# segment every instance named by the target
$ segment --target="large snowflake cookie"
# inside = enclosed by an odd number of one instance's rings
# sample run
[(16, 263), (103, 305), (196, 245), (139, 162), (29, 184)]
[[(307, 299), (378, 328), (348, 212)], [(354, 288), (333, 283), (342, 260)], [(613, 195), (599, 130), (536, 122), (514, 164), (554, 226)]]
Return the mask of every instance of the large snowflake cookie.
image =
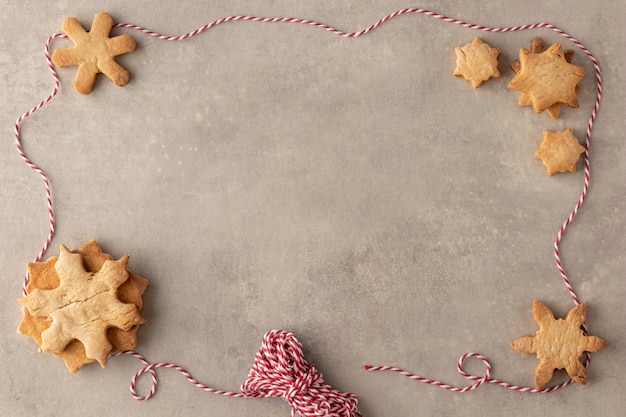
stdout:
[(562, 45), (557, 42), (542, 52), (533, 52), (522, 48), (519, 53), (519, 70), (507, 86), (510, 88), (522, 92), (525, 96), (520, 105), (525, 105), (525, 101), (530, 101), (535, 112), (539, 113), (549, 109), (556, 104), (564, 104), (573, 108), (578, 108), (578, 99), (576, 95), (576, 89), (579, 82), (585, 74), (585, 68), (568, 63)]
[[(536, 37), (531, 40), (530, 47), (530, 53), (541, 53), (546, 51), (548, 47), (541, 38)], [(554, 120), (559, 119), (561, 104), (557, 102), (546, 109), (546, 113)], [(521, 106), (532, 106), (532, 101), (530, 97), (527, 93), (522, 92), (517, 103)], [(567, 63), (571, 63), (574, 54), (574, 50), (564, 50), (563, 55)], [(519, 60), (515, 60), (511, 64), (512, 69), (516, 74), (520, 72), (521, 68), (521, 64)], [(575, 90), (579, 91), (581, 86), (577, 85)]]
[(19, 333), (33, 337), (40, 347), (40, 352), (49, 352), (63, 359), (71, 372), (75, 372), (87, 363), (97, 361), (105, 368), (107, 356), (121, 350), (135, 348), (138, 326), (147, 322), (140, 313), (142, 305), (142, 296), (148, 281), (130, 272), (127, 267), (128, 254), (115, 261), (111, 255), (102, 252), (96, 242), (92, 240), (77, 250), (69, 250), (62, 244), (59, 257), (53, 257), (45, 262), (33, 262), (28, 265), (30, 280), (26, 288), (27, 296), (17, 299), (23, 306), (24, 317), (18, 329)]

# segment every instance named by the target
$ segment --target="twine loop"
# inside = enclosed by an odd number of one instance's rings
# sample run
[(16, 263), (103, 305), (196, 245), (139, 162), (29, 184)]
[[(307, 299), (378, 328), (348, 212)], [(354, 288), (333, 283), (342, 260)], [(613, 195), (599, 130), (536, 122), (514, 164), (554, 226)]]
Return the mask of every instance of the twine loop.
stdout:
[[(460, 390), (460, 392), (465, 392), (462, 390), (469, 390), (477, 388), (485, 382), (491, 381), (490, 375), (491, 373), (491, 365), (487, 358), (477, 353), (472, 352), (462, 355), (457, 364), (457, 369), (460, 374), (466, 379), (475, 381), (477, 382), (473, 385)], [(464, 371), (463, 366), (465, 360), (472, 357), (477, 358), (481, 360), (485, 366), (485, 372), (484, 376), (480, 377), (475, 375), (470, 374)]]

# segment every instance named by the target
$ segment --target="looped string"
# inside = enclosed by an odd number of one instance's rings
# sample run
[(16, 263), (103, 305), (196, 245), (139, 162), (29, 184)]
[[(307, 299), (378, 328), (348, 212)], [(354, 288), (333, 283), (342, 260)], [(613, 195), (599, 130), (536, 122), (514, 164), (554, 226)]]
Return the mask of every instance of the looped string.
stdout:
[[(389, 366), (377, 366), (365, 365), (365, 370), (370, 372), (379, 371), (393, 371), (414, 380), (428, 384), (437, 386), (443, 389), (461, 393), (473, 390), (477, 388), (486, 382), (491, 382), (495, 381), (490, 378), (491, 370), (491, 365), (487, 358), (477, 353), (470, 352), (463, 355), (459, 360), (457, 364), (457, 370), (465, 379), (476, 381), (474, 385), (466, 386), (461, 388), (452, 386), (439, 381), (427, 378), (411, 373), (400, 368)], [(464, 361), (472, 356), (481, 360), (485, 366), (485, 375), (481, 377), (470, 374), (464, 371), (463, 366)]]
[[(150, 363), (139, 353), (129, 350), (120, 351), (111, 356), (130, 355), (140, 360), (145, 365), (131, 378), (130, 391), (133, 398), (140, 401), (146, 401), (155, 395), (158, 381), (155, 369), (162, 368), (174, 369), (183, 375), (189, 382), (206, 392), (225, 396), (241, 398), (256, 398), (277, 397), (286, 400), (291, 408), (291, 417), (298, 413), (303, 417), (325, 416), (332, 417), (362, 417), (357, 408), (358, 400), (356, 395), (338, 391), (324, 381), (314, 364), (307, 363), (300, 343), (292, 333), (280, 330), (271, 330), (264, 335), (261, 347), (255, 356), (255, 360), (247, 379), (242, 385), (241, 392), (224, 391), (202, 384), (183, 368), (174, 364), (161, 362), (157, 363)], [(136, 388), (137, 381), (143, 374), (151, 374), (152, 382), (149, 392), (144, 396), (138, 394)]]
[[(131, 350), (122, 350), (110, 356), (112, 357), (122, 355), (131, 355), (141, 361), (145, 366), (139, 371), (135, 374), (131, 380), (130, 387), (130, 391), (133, 398), (140, 401), (144, 401), (149, 399), (155, 394), (158, 382), (156, 373), (154, 370), (155, 366), (147, 361), (143, 356), (136, 352)], [(137, 392), (135, 386), (136, 382), (139, 377), (147, 372), (151, 374), (152, 382), (151, 388), (149, 392), (146, 396), (140, 396)]]
[[(155, 369), (162, 368), (174, 369), (180, 373), (192, 384), (206, 392), (231, 397), (245, 397), (242, 393), (218, 390), (203, 384), (194, 378), (183, 368), (175, 364), (162, 362), (154, 363), (149, 362), (140, 354), (131, 350), (122, 350), (110, 356), (130, 355), (140, 360), (145, 366), (141, 369), (131, 378), (130, 387), (131, 396), (138, 401), (145, 401), (150, 399), (156, 392), (158, 381)], [(138, 394), (136, 390), (136, 383), (141, 376), (148, 373), (151, 375), (152, 383), (149, 392), (144, 396)]]
[[(491, 365), (487, 358), (479, 354), (475, 353), (469, 353), (462, 356), (459, 360), (457, 364), (457, 370), (465, 379), (477, 381), (474, 385), (462, 389), (458, 392), (463, 392), (475, 389), (481, 385), (485, 382), (491, 381), (490, 377), (491, 369)], [(482, 378), (465, 372), (463, 368), (463, 364), (466, 359), (471, 357), (475, 357), (481, 360), (485, 366), (485, 374)]]
[[(462, 387), (456, 387), (442, 382), (417, 375), (397, 367), (389, 366), (379, 366), (365, 365), (364, 369), (369, 372), (382, 371), (392, 371), (413, 380), (440, 387), (440, 388), (454, 392), (462, 393), (474, 390), (485, 383), (485, 382), (501, 386), (505, 388), (520, 392), (537, 393), (549, 393), (571, 384), (575, 381), (571, 378), (563, 383), (553, 386), (541, 389), (526, 387), (515, 385), (496, 379), (491, 378), (491, 365), (487, 358), (478, 353), (470, 352), (461, 356), (457, 364), (457, 370), (463, 377), (469, 380), (476, 381), (473, 385)], [(467, 373), (463, 368), (463, 364), (469, 358), (476, 358), (482, 361), (485, 366), (485, 374), (482, 376), (478, 376)], [(585, 367), (590, 363), (590, 356), (587, 352)]]

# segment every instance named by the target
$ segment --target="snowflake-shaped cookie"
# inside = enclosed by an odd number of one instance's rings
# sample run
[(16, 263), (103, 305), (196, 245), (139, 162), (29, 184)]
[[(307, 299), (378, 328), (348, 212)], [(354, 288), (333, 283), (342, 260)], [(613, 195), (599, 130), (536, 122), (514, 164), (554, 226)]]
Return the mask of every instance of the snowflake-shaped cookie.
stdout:
[(595, 352), (607, 346), (607, 342), (597, 337), (585, 335), (581, 327), (585, 319), (587, 307), (586, 303), (580, 304), (569, 311), (565, 319), (556, 319), (550, 309), (542, 303), (535, 300), (533, 304), (533, 316), (540, 328), (534, 336), (523, 336), (511, 342), (511, 346), (519, 352), (536, 355), (539, 361), (535, 374), (535, 388), (540, 389), (551, 380), (555, 369), (565, 369), (572, 379), (581, 384), (586, 384), (586, 369), (580, 361), (583, 352)]
[(60, 67), (78, 65), (78, 69), (74, 84), (75, 89), (82, 94), (87, 94), (91, 92), (98, 73), (103, 73), (117, 85), (122, 86), (128, 83), (130, 79), (130, 73), (115, 61), (115, 57), (135, 50), (136, 44), (135, 40), (126, 34), (110, 38), (109, 35), (113, 25), (113, 20), (107, 13), (102, 12), (95, 15), (90, 32), (88, 32), (82, 27), (76, 18), (65, 18), (62, 23), (62, 29), (75, 44), (74, 47), (64, 48), (55, 50), (51, 58), (54, 64)]
[(571, 128), (554, 132), (547, 130), (543, 131), (543, 140), (539, 147), (535, 153), (536, 158), (540, 159), (546, 168), (547, 174), (551, 176), (556, 173), (563, 172), (576, 172), (576, 164), (580, 158), (580, 155), (585, 151), (584, 147), (580, 145)]
[[(27, 296), (17, 300), (25, 306), (24, 319), (18, 331), (34, 337), (40, 345), (40, 352), (50, 352), (65, 359), (69, 369), (74, 371), (86, 363), (96, 360), (104, 367), (108, 355), (121, 344), (134, 346), (137, 325), (145, 323), (145, 319), (140, 314), (141, 296), (146, 286), (146, 280), (131, 275), (127, 268), (128, 254), (117, 261), (110, 259), (99, 262), (101, 266), (96, 272), (89, 272), (85, 267), (94, 261), (86, 262), (82, 254), (68, 250), (65, 246), (61, 246), (59, 257), (46, 262), (29, 265), (29, 271), (33, 272), (39, 269), (40, 274), (37, 278), (39, 287), (32, 289)], [(87, 254), (94, 247), (99, 249), (93, 240), (82, 248)], [(116, 335), (110, 333), (113, 328), (122, 332)], [(124, 288), (124, 297), (119, 295), (120, 286)], [(131, 298), (131, 302), (123, 302), (119, 299)], [(84, 359), (82, 362), (80, 354), (84, 349)], [(38, 264), (41, 268), (30, 267)]]
[(520, 69), (509, 83), (508, 87), (526, 94), (532, 105), (535, 112), (541, 113), (555, 104), (564, 104), (573, 108), (578, 107), (578, 100), (576, 94), (576, 88), (585, 73), (585, 69), (567, 62), (561, 44), (557, 42), (541, 53), (535, 53), (523, 48), (519, 52)]
[[(536, 37), (531, 40), (530, 47), (530, 53), (541, 53), (547, 50), (548, 47), (541, 38)], [(546, 109), (546, 113), (554, 120), (559, 119), (561, 105), (560, 103), (556, 103)], [(531, 106), (532, 102), (531, 99), (527, 93), (522, 92), (517, 103), (521, 106)], [(574, 54), (574, 50), (565, 50), (562, 52), (567, 63), (571, 63)], [(516, 60), (511, 63), (511, 69), (517, 74), (521, 69), (521, 64), (519, 60)], [(581, 89), (579, 85), (577, 85), (575, 91), (579, 91)]]
[(455, 48), (455, 52), (457, 57), (456, 62), (457, 67), (452, 75), (463, 78), (471, 83), (473, 88), (477, 88), (485, 81), (493, 77), (494, 78), (501, 77), (498, 68), (498, 58), (500, 50), (492, 47), (486, 43), (484, 43), (480, 37), (475, 37), (473, 41), (462, 47)]

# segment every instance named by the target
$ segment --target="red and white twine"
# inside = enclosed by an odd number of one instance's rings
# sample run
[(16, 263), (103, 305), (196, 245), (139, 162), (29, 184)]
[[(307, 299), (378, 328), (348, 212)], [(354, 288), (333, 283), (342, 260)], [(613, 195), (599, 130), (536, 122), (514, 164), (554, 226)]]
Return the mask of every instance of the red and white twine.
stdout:
[[(241, 392), (224, 391), (215, 389), (201, 383), (194, 378), (183, 368), (177, 365), (168, 363), (150, 363), (141, 355), (133, 351), (121, 351), (113, 356), (124, 354), (132, 355), (141, 361), (145, 366), (132, 377), (130, 385), (131, 394), (136, 400), (145, 401), (152, 397), (157, 390), (157, 378), (154, 369), (161, 368), (175, 369), (185, 377), (192, 384), (206, 392), (225, 396), (241, 398), (262, 398), (275, 397), (284, 399), (291, 406), (291, 417), (297, 413), (303, 417), (327, 416), (332, 417), (362, 417), (357, 408), (358, 399), (354, 394), (340, 392), (325, 382), (314, 364), (309, 364), (304, 357), (302, 346), (293, 333), (280, 330), (270, 330), (263, 337), (261, 347), (255, 356), (254, 363), (249, 372), (247, 380), (241, 385)], [(145, 373), (151, 373), (152, 383), (149, 393), (143, 397), (137, 394), (135, 385), (138, 378)]]
[[(257, 355), (249, 376), (240, 393), (216, 390), (200, 383), (181, 367), (167, 363), (149, 363), (138, 352), (124, 351), (117, 354), (132, 354), (145, 365), (131, 380), (131, 393), (137, 400), (147, 400), (154, 395), (157, 384), (156, 368), (171, 368), (177, 370), (196, 386), (208, 392), (227, 396), (251, 398), (260, 397), (281, 397), (288, 401), (292, 408), (292, 417), (296, 411), (303, 416), (359, 416), (354, 395), (341, 393), (324, 383), (313, 365), (307, 365), (302, 356), (301, 347), (293, 335), (285, 332), (271, 331), (264, 337), (261, 349)], [(134, 29), (154, 38), (169, 41), (178, 41), (188, 39), (222, 23), (240, 21), (274, 23), (292, 23), (313, 26), (345, 38), (355, 38), (370, 32), (392, 18), (409, 13), (420, 14), (470, 29), (493, 33), (503, 33), (542, 28), (550, 29), (573, 43), (590, 59), (595, 70), (596, 86), (596, 99), (587, 124), (584, 157), (584, 178), (582, 192), (573, 210), (559, 229), (554, 244), (554, 257), (558, 271), (574, 303), (580, 302), (566, 274), (560, 258), (559, 247), (565, 230), (573, 220), (584, 201), (588, 192), (590, 175), (589, 152), (592, 128), (602, 99), (602, 79), (598, 62), (589, 50), (577, 40), (556, 26), (548, 23), (538, 23), (509, 27), (490, 27), (469, 23), (419, 8), (406, 8), (387, 15), (368, 27), (355, 32), (345, 32), (312, 20), (284, 17), (229, 16), (211, 22), (188, 33), (177, 36), (163, 35), (133, 24), (117, 23), (113, 27)], [(393, 371), (412, 379), (455, 392), (465, 392), (477, 388), (486, 382), (521, 392), (548, 393), (573, 383), (571, 379), (561, 384), (539, 390), (515, 385), (491, 378), (491, 365), (485, 357), (477, 353), (470, 352), (463, 355), (456, 366), (462, 376), (476, 383), (460, 388), (420, 376), (395, 367), (387, 366), (365, 366), (366, 371)], [(50, 183), (44, 171), (29, 159), (23, 150), (20, 127), (24, 120), (51, 100), (59, 92), (60, 84), (56, 71), (51, 61), (49, 51), (51, 42), (56, 38), (68, 38), (63, 34), (58, 33), (49, 37), (45, 46), (45, 59), (54, 81), (54, 87), (48, 96), (17, 119), (14, 126), (16, 150), (27, 166), (39, 174), (44, 184), (49, 224), (48, 233), (39, 253), (33, 261), (39, 261), (44, 255), (55, 233), (55, 224)], [(470, 375), (463, 370), (463, 362), (469, 358), (478, 358), (487, 367), (484, 376)], [(152, 388), (146, 396), (139, 396), (135, 390), (136, 379), (148, 372), (152, 378)], [(23, 293), (26, 294), (26, 287), (29, 278), (27, 273), (23, 280)], [(586, 364), (591, 360), (588, 354)]]

